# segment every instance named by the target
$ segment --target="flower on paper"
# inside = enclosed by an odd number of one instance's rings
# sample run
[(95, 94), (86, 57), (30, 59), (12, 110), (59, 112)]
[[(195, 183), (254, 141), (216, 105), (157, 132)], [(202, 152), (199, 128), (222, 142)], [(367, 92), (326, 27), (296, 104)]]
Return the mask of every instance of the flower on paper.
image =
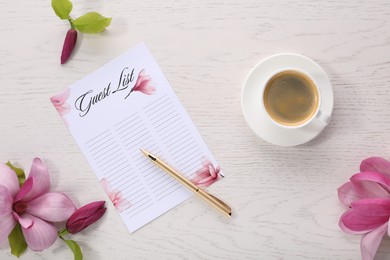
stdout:
[(75, 211), (70, 217), (66, 223), (66, 228), (69, 233), (74, 234), (80, 232), (89, 226), (97, 221), (103, 216), (106, 211), (106, 207), (104, 207), (105, 201), (96, 201), (83, 206)]
[(126, 208), (130, 207), (131, 205), (129, 202), (129, 201), (124, 198), (123, 197), (121, 192), (119, 191), (112, 190), (108, 182), (104, 177), (100, 182), (103, 187), (103, 188), (109, 197), (109, 198), (113, 204), (116, 209), (121, 212), (122, 211)]
[(338, 195), (341, 202), (350, 208), (341, 217), (339, 223), (340, 227), (344, 232), (352, 234), (363, 234), (361, 241), (361, 252), (363, 260), (373, 260), (377, 250), (384, 235), (388, 233), (390, 212), (390, 162), (380, 157), (372, 157), (362, 161), (360, 168), (360, 173), (353, 175), (347, 183), (338, 188)]
[(21, 226), (22, 231), (29, 248), (34, 251), (41, 251), (47, 248), (53, 244), (57, 238), (57, 227), (51, 222), (61, 222), (67, 220), (76, 209), (73, 203), (65, 194), (58, 192), (49, 192), (50, 188), (50, 180), (47, 168), (41, 159), (35, 158), (32, 163), (30, 174), (24, 183), (21, 188), (15, 171), (5, 164), (0, 163), (0, 243), (6, 238), (14, 228), (18, 222)]
[(66, 114), (70, 111), (70, 106), (66, 102), (69, 97), (70, 93), (70, 89), (66, 89), (63, 93), (60, 93), (50, 98), (51, 101), (54, 106), (59, 114), (62, 116)]
[(134, 91), (138, 91), (143, 93), (144, 94), (148, 95), (152, 95), (156, 89), (155, 88), (153, 85), (151, 76), (145, 74), (145, 69), (142, 69), (139, 73), (135, 84), (133, 88), (132, 88), (130, 92), (125, 98), (126, 98)]
[(209, 186), (218, 180), (220, 176), (222, 176), (220, 172), (221, 171), (219, 166), (214, 167), (214, 166), (211, 162), (207, 160), (203, 164), (202, 168), (197, 171), (196, 170), (195, 177), (191, 180), (195, 185), (203, 187), (207, 187)]

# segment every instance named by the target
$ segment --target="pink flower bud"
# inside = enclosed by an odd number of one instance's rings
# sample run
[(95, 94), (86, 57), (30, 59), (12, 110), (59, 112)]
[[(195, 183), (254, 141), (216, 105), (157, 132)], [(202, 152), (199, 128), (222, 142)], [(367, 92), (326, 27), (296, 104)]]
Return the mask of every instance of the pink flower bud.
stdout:
[(105, 201), (97, 201), (88, 204), (78, 209), (71, 215), (66, 224), (66, 228), (69, 233), (74, 234), (79, 232), (83, 230), (101, 218), (104, 214), (106, 210), (105, 206), (104, 208)]
[(61, 64), (63, 64), (68, 60), (74, 49), (77, 39), (77, 31), (73, 29), (69, 29), (66, 35), (62, 51), (61, 60)]

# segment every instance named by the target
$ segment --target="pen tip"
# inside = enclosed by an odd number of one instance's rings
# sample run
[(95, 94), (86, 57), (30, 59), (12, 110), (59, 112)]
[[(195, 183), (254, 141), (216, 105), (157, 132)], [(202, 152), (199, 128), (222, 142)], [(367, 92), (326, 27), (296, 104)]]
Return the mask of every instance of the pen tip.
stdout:
[(142, 149), (139, 150), (145, 155), (149, 154), (145, 151), (147, 150)]

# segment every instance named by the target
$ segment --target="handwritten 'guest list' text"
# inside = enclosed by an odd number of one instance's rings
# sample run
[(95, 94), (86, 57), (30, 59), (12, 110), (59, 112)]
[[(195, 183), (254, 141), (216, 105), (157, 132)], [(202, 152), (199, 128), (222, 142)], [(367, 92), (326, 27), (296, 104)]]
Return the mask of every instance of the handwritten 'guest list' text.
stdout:
[(223, 174), (214, 158), (191, 121), (156, 62), (144, 44), (140, 44), (74, 84), (64, 91), (52, 97), (51, 101), (67, 126), (88, 161), (113, 204), (131, 233), (180, 203), (192, 195), (187, 189), (152, 163), (140, 152), (141, 148), (146, 149), (170, 164), (199, 186), (208, 186), (219, 179)]

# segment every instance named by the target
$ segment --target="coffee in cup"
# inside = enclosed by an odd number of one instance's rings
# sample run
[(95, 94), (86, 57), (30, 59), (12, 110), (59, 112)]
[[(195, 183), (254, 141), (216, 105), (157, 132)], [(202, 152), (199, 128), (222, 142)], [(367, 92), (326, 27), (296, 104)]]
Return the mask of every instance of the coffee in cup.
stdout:
[(276, 122), (282, 125), (290, 127), (299, 126), (304, 124), (312, 118), (316, 113), (319, 106), (319, 99), (320, 101), (318, 90), (314, 82), (308, 76), (301, 72), (294, 70), (284, 70), (272, 76), (266, 84), (263, 94), (263, 103), (269, 116)]

